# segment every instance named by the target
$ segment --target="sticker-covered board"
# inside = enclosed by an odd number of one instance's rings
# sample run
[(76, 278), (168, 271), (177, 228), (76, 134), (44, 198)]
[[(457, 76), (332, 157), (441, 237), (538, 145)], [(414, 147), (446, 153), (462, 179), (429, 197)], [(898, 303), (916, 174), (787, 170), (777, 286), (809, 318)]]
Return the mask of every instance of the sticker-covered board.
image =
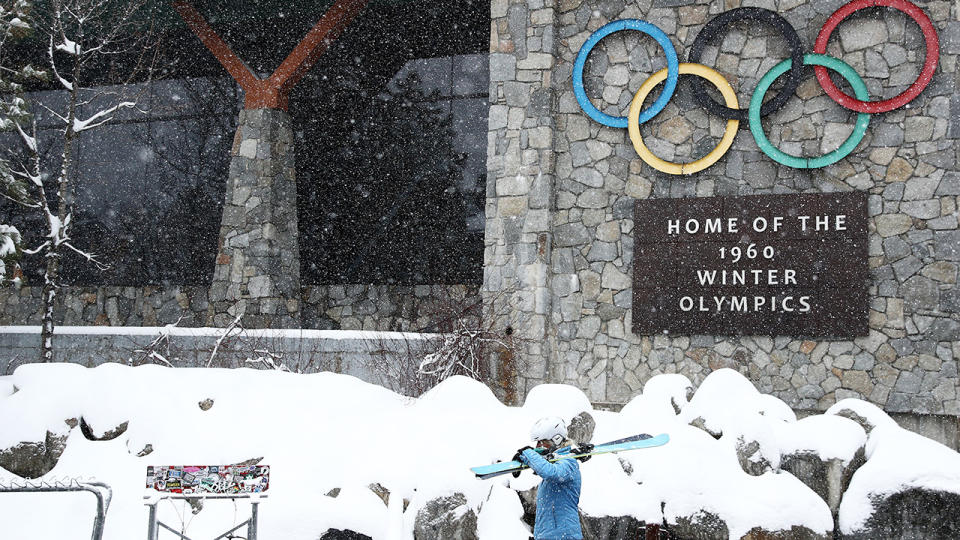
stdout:
[(263, 465), (243, 466), (227, 465), (217, 466), (147, 466), (146, 488), (162, 492), (189, 494), (220, 494), (261, 493), (267, 491), (269, 484), (269, 466)]

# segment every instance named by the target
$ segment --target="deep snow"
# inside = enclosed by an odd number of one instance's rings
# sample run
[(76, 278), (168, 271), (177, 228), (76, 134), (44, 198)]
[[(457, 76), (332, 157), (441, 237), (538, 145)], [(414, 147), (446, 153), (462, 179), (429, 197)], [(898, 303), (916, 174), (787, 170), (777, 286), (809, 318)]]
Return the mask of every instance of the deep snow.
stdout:
[[(474, 478), (468, 467), (507, 458), (527, 442), (529, 425), (546, 414), (569, 418), (586, 409), (596, 419), (595, 443), (640, 433), (669, 433), (671, 442), (662, 447), (596, 457), (583, 464), (581, 510), (590, 515), (630, 515), (656, 523), (706, 510), (726, 520), (732, 537), (738, 538), (755, 526), (778, 531), (798, 524), (820, 533), (833, 529), (832, 517), (825, 502), (788, 472), (746, 475), (735, 456), (736, 439), (743, 437), (760, 442), (759, 456), (776, 467), (782, 455), (803, 451), (846, 461), (865, 444), (868, 461), (855, 475), (841, 506), (840, 526), (853, 531), (870, 515), (869, 496), (919, 485), (960, 493), (960, 454), (900, 428), (881, 411), (865, 402), (846, 399), (826, 414), (799, 420), (783, 402), (758, 392), (743, 376), (729, 369), (711, 373), (689, 401), (693, 385), (682, 375), (656, 375), (620, 413), (594, 410), (581, 390), (559, 384), (534, 387), (521, 407), (504, 407), (482, 383), (461, 377), (450, 378), (416, 400), (348, 376), (326, 373), (306, 375), (246, 369), (175, 369), (152, 365), (133, 367), (110, 363), (92, 369), (70, 364), (21, 365), (11, 377), (0, 377), (0, 449), (25, 441), (43, 441), (47, 431), (69, 434), (66, 450), (55, 468), (41, 480), (76, 478), (100, 480), (114, 489), (104, 538), (122, 540), (145, 536), (147, 513), (143, 499), (146, 466), (226, 464), (262, 457), (260, 463), (272, 466), (269, 496), (260, 506), (260, 539), (315, 540), (328, 528), (351, 529), (379, 539), (410, 539), (417, 511), (435, 497), (461, 491), (477, 512), (481, 538), (526, 540), (531, 532), (520, 520), (522, 509), (514, 490), (528, 489), (539, 481), (531, 473), (485, 481)], [(67, 494), (0, 494), (0, 537), (43, 540), (88, 536), (94, 513), (94, 498), (86, 493)], [(159, 506), (161, 520), (193, 538), (214, 537), (248, 517), (247, 504), (211, 500), (197, 516), (184, 503), (164, 501)], [(112, 441), (90, 441), (64, 421), (82, 418), (100, 435), (129, 420), (128, 430)], [(868, 437), (857, 423), (834, 414), (842, 410), (858, 410), (875, 425)], [(366, 487), (377, 482), (392, 492), (389, 507)], [(23, 480), (0, 468), (0, 485)], [(698, 417), (719, 439), (687, 423)], [(208, 398), (215, 404), (206, 412), (197, 405)], [(337, 498), (324, 495), (334, 488), (342, 488)], [(150, 443), (153, 453), (136, 457)], [(621, 460), (633, 469), (626, 475)]]

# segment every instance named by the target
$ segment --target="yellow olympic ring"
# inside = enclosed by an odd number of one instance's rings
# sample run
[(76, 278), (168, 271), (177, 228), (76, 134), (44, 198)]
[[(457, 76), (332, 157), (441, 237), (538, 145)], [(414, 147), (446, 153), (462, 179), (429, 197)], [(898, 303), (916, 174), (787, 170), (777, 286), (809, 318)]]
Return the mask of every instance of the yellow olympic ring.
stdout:
[[(726, 130), (719, 144), (708, 155), (689, 163), (675, 163), (666, 161), (654, 155), (643, 143), (638, 120), (643, 103), (648, 94), (661, 82), (667, 78), (667, 67), (650, 76), (640, 87), (632, 100), (628, 114), (628, 131), (635, 150), (642, 160), (657, 170), (665, 173), (677, 175), (689, 175), (707, 168), (719, 160), (730, 149), (739, 127), (739, 120), (733, 119), (727, 121)], [(726, 106), (732, 109), (739, 109), (737, 97), (729, 82), (717, 71), (701, 64), (689, 63), (679, 63), (679, 74), (700, 76), (713, 84), (722, 94)]]

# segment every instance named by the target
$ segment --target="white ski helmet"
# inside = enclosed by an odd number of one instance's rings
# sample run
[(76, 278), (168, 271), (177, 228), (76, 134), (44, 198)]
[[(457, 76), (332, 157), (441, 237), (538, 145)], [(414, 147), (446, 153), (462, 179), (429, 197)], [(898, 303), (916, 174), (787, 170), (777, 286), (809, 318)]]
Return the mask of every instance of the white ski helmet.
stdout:
[(531, 429), (530, 436), (533, 442), (535, 443), (541, 440), (550, 440), (554, 445), (559, 446), (567, 437), (567, 429), (566, 424), (562, 418), (554, 416), (542, 418), (536, 422)]

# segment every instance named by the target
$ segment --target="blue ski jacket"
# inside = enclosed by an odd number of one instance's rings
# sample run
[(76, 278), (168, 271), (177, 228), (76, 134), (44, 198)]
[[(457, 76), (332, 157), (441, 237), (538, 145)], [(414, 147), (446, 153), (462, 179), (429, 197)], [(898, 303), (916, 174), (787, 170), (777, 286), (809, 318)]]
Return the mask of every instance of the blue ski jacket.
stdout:
[(534, 534), (534, 540), (582, 540), (578, 508), (581, 486), (581, 478), (578, 461), (574, 459), (563, 459), (551, 464), (533, 449), (526, 449), (521, 455), (521, 460), (543, 479), (538, 489)]

